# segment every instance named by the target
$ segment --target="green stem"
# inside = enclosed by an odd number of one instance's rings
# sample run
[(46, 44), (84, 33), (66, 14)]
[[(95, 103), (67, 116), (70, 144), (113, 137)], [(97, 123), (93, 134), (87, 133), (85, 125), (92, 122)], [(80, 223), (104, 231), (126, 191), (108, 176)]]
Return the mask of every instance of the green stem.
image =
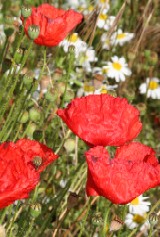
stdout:
[(63, 107), (65, 99), (65, 97), (67, 90), (68, 84), (70, 77), (70, 76), (72, 69), (74, 61), (74, 56), (73, 52), (69, 52), (68, 56), (69, 58), (68, 57), (69, 63), (68, 67), (66, 71), (67, 71), (65, 78), (65, 88), (62, 98), (60, 105), (60, 107)]

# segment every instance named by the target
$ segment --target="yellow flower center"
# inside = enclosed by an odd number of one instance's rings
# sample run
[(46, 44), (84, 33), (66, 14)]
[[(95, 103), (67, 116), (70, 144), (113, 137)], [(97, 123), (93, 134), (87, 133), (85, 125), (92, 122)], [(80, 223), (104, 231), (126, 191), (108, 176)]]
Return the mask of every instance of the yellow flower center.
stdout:
[(89, 11), (93, 11), (94, 10), (94, 6), (92, 5), (91, 4), (88, 8)]
[(117, 35), (117, 40), (120, 40), (125, 38), (126, 34), (125, 33), (121, 33)]
[(154, 90), (158, 88), (158, 83), (155, 81), (150, 81), (149, 84), (148, 88), (151, 90)]
[(114, 62), (112, 65), (114, 69), (117, 69), (115, 70), (120, 71), (122, 67), (120, 63)]
[(94, 87), (90, 85), (86, 84), (84, 84), (84, 91), (87, 92), (94, 92)]
[(103, 94), (107, 94), (108, 91), (107, 90), (105, 87), (102, 87), (100, 91), (102, 95)]
[(72, 42), (76, 42), (78, 39), (78, 34), (74, 33), (69, 37), (69, 41)]
[(101, 4), (102, 3), (103, 4), (109, 2), (109, 0), (108, 1), (106, 0), (99, 0)]
[(133, 221), (137, 223), (143, 223), (144, 222), (146, 218), (146, 214), (145, 214), (142, 216), (138, 214), (135, 214), (133, 218)]
[(100, 19), (105, 21), (106, 19), (107, 21), (108, 16), (105, 14), (101, 13), (99, 16)]
[(134, 199), (133, 199), (130, 204), (133, 205), (139, 205), (139, 198), (138, 197)]

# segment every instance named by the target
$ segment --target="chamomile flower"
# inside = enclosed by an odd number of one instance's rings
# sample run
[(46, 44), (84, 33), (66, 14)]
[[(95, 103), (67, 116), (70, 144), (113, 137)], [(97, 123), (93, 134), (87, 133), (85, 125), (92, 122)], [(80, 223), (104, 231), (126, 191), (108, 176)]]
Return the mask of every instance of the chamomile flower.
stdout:
[(118, 45), (122, 46), (127, 42), (132, 40), (134, 36), (134, 33), (125, 33), (120, 29), (118, 29), (118, 31), (112, 34), (111, 39), (111, 43), (112, 45), (116, 45), (120, 44)]
[(98, 17), (97, 24), (97, 25), (99, 28), (103, 28), (105, 25), (108, 19), (108, 14), (107, 16), (108, 9), (102, 9)]
[(62, 46), (65, 52), (68, 52), (68, 50), (70, 46), (74, 46), (74, 49), (75, 57), (78, 58), (79, 54), (82, 52), (86, 51), (87, 47), (87, 43), (81, 40), (78, 35), (77, 33), (74, 33), (72, 34), (66, 39), (62, 41), (59, 45)]
[(109, 4), (109, 0), (97, 0), (97, 2), (98, 6), (106, 9), (109, 10), (110, 6)]
[(81, 54), (77, 61), (78, 65), (83, 67), (85, 70), (85, 71), (90, 72), (92, 71), (91, 64), (89, 63), (96, 62), (98, 59), (95, 54), (95, 50), (93, 49), (87, 49), (86, 51)]
[(128, 63), (127, 65), (126, 61), (124, 57), (119, 58), (116, 56), (115, 56), (111, 58), (112, 60), (112, 62), (108, 62), (107, 66), (106, 70), (107, 68), (107, 73), (108, 77), (113, 78), (115, 78), (116, 82), (125, 81), (125, 76), (129, 76), (131, 75), (131, 71), (128, 67)]
[(159, 79), (157, 78), (148, 78), (147, 77), (146, 82), (142, 83), (139, 88), (141, 94), (146, 94), (147, 92), (147, 98), (158, 99), (160, 99), (160, 88)]
[(103, 48), (101, 49), (110, 50), (111, 44), (109, 39), (107, 35), (107, 33), (103, 33), (101, 36), (102, 47)]
[(149, 206), (152, 204), (148, 201), (144, 201), (149, 198), (147, 197), (143, 197), (141, 194), (140, 196), (131, 201), (128, 205), (129, 205), (129, 212), (131, 213), (138, 214), (142, 214), (148, 212), (149, 212)]
[(137, 214), (133, 214), (129, 213), (126, 215), (125, 222), (126, 226), (130, 229), (132, 229), (137, 228), (140, 224), (141, 226), (142, 224), (141, 229), (143, 229), (143, 226), (146, 226), (144, 227), (149, 229), (150, 227), (149, 221), (147, 219), (147, 215), (145, 212), (143, 215)]
[(110, 29), (113, 24), (116, 17), (114, 16), (110, 16), (106, 19), (103, 29), (107, 31)]

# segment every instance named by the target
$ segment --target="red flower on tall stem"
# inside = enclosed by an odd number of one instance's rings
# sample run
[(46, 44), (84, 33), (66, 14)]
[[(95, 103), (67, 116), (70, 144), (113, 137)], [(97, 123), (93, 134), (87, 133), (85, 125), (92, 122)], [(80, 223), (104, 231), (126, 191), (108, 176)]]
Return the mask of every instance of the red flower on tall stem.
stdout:
[[(73, 10), (68, 10), (58, 9), (46, 3), (45, 3), (36, 8), (34, 6), (32, 9), (31, 17), (30, 15), (25, 21), (25, 32), (28, 36), (28, 29), (30, 25), (39, 26), (40, 31), (39, 36), (33, 41), (37, 44), (47, 46), (55, 46), (59, 44), (68, 34), (71, 31), (82, 21), (83, 15)], [(22, 20), (24, 23), (24, 20), (22, 16)]]
[[(16, 200), (28, 197), (30, 192), (35, 188), (38, 183), (40, 179), (40, 172), (44, 170), (48, 164), (52, 162), (58, 158), (58, 156), (54, 154), (52, 150), (39, 142), (26, 139), (21, 139), (15, 143), (11, 142), (5, 142), (0, 145), (0, 168), (1, 166), (0, 173), (0, 208), (3, 208), (11, 204)], [(37, 166), (36, 159), (40, 161), (40, 162)]]
[(134, 142), (127, 145), (121, 147), (117, 149), (114, 159), (110, 159), (108, 152), (105, 148), (100, 146), (92, 148), (86, 152), (86, 156), (88, 167), (88, 176), (86, 188), (87, 194), (89, 196), (102, 196), (108, 198), (112, 203), (119, 204), (126, 204), (130, 202), (137, 197), (149, 189), (160, 185), (160, 165), (156, 157), (153, 149), (142, 144), (137, 142)]
[(89, 145), (92, 146), (120, 146), (133, 139), (137, 137), (140, 132), (142, 128), (142, 124), (139, 118), (139, 112), (136, 108), (129, 104), (127, 100), (119, 97), (116, 98), (110, 95), (106, 94), (99, 95), (90, 95), (85, 97), (73, 99), (66, 109), (58, 109), (57, 113), (63, 120), (72, 131)]

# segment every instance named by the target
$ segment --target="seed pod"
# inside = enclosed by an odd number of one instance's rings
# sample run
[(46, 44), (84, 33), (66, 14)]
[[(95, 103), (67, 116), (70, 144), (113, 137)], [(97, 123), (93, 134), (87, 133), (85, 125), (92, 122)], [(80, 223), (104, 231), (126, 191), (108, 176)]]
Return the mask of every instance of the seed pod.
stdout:
[(36, 169), (40, 167), (42, 165), (43, 161), (43, 160), (40, 156), (36, 156), (34, 157), (32, 162)]
[(28, 18), (31, 14), (32, 13), (32, 9), (30, 7), (26, 6), (22, 6), (21, 10), (21, 14), (24, 18)]
[(150, 224), (154, 225), (158, 223), (158, 217), (157, 213), (153, 212), (154, 213), (150, 213), (149, 216), (149, 220)]
[(38, 203), (30, 205), (30, 211), (31, 215), (35, 218), (39, 216), (41, 213), (42, 207), (40, 203)]
[(40, 33), (40, 27), (36, 25), (30, 25), (28, 28), (28, 34), (31, 40), (35, 40), (37, 37), (38, 39), (38, 37)]

